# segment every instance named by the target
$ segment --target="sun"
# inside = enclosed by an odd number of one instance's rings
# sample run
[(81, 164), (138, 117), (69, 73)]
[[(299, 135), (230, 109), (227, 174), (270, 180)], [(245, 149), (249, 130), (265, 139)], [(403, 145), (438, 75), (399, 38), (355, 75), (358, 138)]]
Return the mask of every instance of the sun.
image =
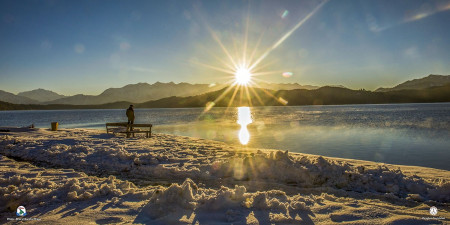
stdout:
[(240, 85), (248, 85), (251, 80), (251, 76), (252, 76), (251, 72), (248, 68), (244, 67), (241, 67), (237, 69), (235, 73), (235, 81)]
[[(258, 40), (252, 46), (253, 50), (249, 50), (249, 33), (250, 15), (247, 15), (245, 29), (242, 42), (240, 40), (241, 34), (236, 37), (232, 35), (231, 40), (234, 47), (234, 52), (231, 52), (225, 45), (219, 37), (221, 36), (212, 29), (205, 20), (203, 21), (211, 36), (218, 45), (222, 51), (224, 55), (217, 55), (212, 52), (209, 53), (222, 65), (205, 64), (197, 61), (196, 59), (190, 60), (192, 64), (215, 70), (221, 73), (228, 74), (224, 77), (228, 80), (224, 84), (223, 92), (214, 100), (207, 103), (203, 113), (207, 112), (219, 102), (223, 99), (228, 99), (228, 104), (227, 108), (234, 104), (234, 100), (238, 100), (240, 106), (253, 106), (253, 99), (257, 100), (259, 105), (265, 105), (265, 103), (258, 93), (263, 93), (283, 105), (287, 105), (288, 101), (275, 95), (262, 87), (259, 83), (265, 81), (259, 76), (268, 75), (281, 75), (286, 78), (292, 77), (292, 72), (280, 71), (269, 71), (265, 69), (274, 62), (268, 63), (266, 57), (286, 40), (290, 36), (315, 14), (329, 0), (325, 0), (318, 5), (308, 14), (304, 17), (292, 28), (283, 35), (271, 46), (264, 50), (260, 50), (259, 48), (264, 32), (261, 33)], [(230, 98), (226, 95), (232, 93)], [(261, 63), (266, 60), (265, 64)]]

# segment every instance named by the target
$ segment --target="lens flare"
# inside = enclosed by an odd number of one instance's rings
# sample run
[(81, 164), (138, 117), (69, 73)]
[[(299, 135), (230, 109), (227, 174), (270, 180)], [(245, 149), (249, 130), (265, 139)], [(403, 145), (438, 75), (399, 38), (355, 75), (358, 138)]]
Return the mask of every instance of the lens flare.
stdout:
[(282, 75), (283, 77), (288, 78), (292, 76), (294, 74), (291, 72), (283, 72)]
[(450, 10), (450, 3), (445, 3), (441, 4), (438, 4), (431, 8), (427, 9), (422, 9), (422, 8), (417, 12), (416, 12), (400, 21), (383, 27), (378, 27), (374, 26), (374, 27), (370, 29), (375, 32), (379, 32), (408, 23), (414, 22), (428, 17), (444, 11)]
[(282, 15), (281, 18), (283, 19), (287, 17), (289, 13), (289, 11), (287, 10), (285, 10)]

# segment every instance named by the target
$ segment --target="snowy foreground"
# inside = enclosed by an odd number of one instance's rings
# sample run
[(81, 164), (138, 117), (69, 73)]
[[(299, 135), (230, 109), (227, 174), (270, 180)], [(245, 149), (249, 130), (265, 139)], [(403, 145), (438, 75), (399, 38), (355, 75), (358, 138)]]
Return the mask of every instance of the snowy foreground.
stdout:
[[(28, 215), (23, 218), (40, 219), (26, 222), (42, 224), (134, 223), (143, 224), (326, 224), (341, 222), (360, 224), (449, 224), (450, 172), (429, 168), (380, 164), (364, 161), (332, 158), (270, 150), (247, 149), (214, 141), (163, 134), (157, 134), (148, 139), (140, 137), (128, 139), (107, 134), (103, 131), (83, 129), (69, 129), (53, 132), (43, 129), (11, 129), (11, 132), (0, 132), (0, 223), (13, 223), (6, 218), (16, 218), (16, 209), (19, 205), (26, 206)], [(430, 206), (438, 208), (438, 214), (434, 216), (429, 213)]]

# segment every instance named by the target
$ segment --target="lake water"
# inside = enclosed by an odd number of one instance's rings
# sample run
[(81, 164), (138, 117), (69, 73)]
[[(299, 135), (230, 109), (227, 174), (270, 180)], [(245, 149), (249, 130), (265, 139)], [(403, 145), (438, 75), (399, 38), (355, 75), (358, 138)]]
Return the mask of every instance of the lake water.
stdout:
[[(450, 103), (438, 103), (434, 104), (404, 104), (370, 105), (314, 106), (263, 107), (243, 108), (214, 108), (205, 114), (201, 108), (167, 109), (136, 109), (136, 123), (152, 123), (154, 132), (166, 133), (217, 140), (246, 147), (267, 148), (277, 149), (328, 156), (375, 161), (395, 164), (414, 165), (450, 170)], [(126, 121), (125, 109), (121, 110), (63, 110), (41, 111), (0, 111), (0, 126), (27, 126), (34, 123), (36, 127), (50, 127), (50, 122), (57, 121), (61, 128), (87, 128), (104, 129), (105, 122), (119, 122)]]

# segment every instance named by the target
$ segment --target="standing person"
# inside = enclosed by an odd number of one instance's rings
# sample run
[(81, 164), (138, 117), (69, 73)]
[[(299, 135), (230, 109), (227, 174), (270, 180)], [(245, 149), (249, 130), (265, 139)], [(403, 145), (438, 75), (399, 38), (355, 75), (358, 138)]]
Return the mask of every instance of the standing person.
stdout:
[[(133, 105), (130, 105), (128, 109), (126, 110), (126, 114), (128, 118), (128, 124), (134, 124), (135, 117), (134, 112)], [(131, 129), (132, 131), (132, 128)]]

